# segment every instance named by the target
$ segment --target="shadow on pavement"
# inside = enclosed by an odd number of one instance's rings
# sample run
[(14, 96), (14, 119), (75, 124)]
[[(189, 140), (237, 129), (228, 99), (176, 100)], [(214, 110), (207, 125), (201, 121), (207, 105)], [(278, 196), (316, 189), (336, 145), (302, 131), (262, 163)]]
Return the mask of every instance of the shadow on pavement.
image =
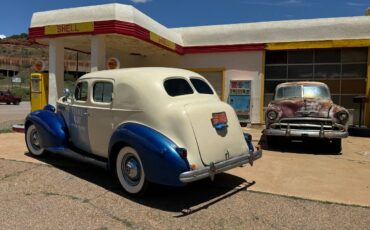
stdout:
[[(179, 212), (182, 213), (174, 217), (183, 217), (197, 212), (204, 209), (241, 191), (245, 191), (248, 187), (252, 186), (255, 182), (249, 182), (239, 177), (225, 173), (218, 174), (213, 182), (207, 179), (191, 183), (183, 187), (173, 187), (151, 184), (143, 197), (132, 197), (124, 192), (114, 174), (103, 169), (73, 160), (57, 154), (50, 154), (48, 156), (36, 159), (48, 164), (91, 183), (93, 183), (110, 191), (133, 201), (149, 207), (172, 212)], [(35, 158), (28, 153), (25, 153), (26, 156)]]
[(264, 151), (265, 150), (284, 152), (302, 154), (326, 155), (337, 155), (339, 153), (333, 152), (329, 144), (328, 140), (309, 138), (291, 140), (283, 137), (279, 141), (279, 143), (274, 146), (269, 146), (266, 140), (266, 136), (262, 135), (258, 143)]

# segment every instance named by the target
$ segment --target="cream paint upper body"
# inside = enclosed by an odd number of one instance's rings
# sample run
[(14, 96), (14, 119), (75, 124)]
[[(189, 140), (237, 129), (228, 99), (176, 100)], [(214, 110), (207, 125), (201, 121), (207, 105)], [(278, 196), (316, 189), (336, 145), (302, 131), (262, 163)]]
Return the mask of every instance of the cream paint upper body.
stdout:
[[(85, 81), (89, 86), (88, 97), (86, 102), (81, 103), (73, 99), (65, 101), (59, 100), (58, 105), (66, 108), (63, 115), (67, 121), (67, 125), (72, 136), (72, 142), (87, 143), (84, 150), (103, 157), (108, 157), (108, 150), (110, 138), (116, 129), (121, 125), (128, 122), (141, 124), (151, 128), (161, 133), (173, 141), (176, 145), (187, 149), (189, 163), (199, 166), (206, 165), (212, 162), (218, 162), (229, 158), (247, 153), (248, 149), (237, 117), (232, 107), (221, 101), (206, 79), (200, 75), (191, 71), (171, 68), (127, 68), (129, 69), (109, 70), (90, 73), (80, 78), (77, 83)], [(113, 82), (113, 98), (111, 103), (97, 103), (92, 99), (94, 83), (98, 81)], [(174, 78), (186, 79), (193, 90), (192, 94), (177, 96), (171, 96), (165, 91), (164, 81)], [(213, 113), (225, 112), (228, 120), (228, 127), (222, 130), (216, 130), (211, 121)], [(191, 83), (192, 78), (200, 79), (206, 82), (213, 90), (213, 94), (200, 94)]]

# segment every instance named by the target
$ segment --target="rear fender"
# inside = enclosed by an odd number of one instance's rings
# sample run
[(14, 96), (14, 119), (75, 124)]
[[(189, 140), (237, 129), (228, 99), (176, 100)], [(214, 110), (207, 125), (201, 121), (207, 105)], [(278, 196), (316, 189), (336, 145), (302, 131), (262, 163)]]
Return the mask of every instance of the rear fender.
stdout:
[(46, 149), (53, 149), (62, 148), (66, 145), (68, 138), (67, 130), (64, 119), (60, 113), (55, 113), (55, 108), (48, 105), (42, 110), (38, 110), (31, 113), (26, 117), (26, 121), (25, 125), (26, 130), (31, 124), (35, 125), (41, 137), (40, 141), (41, 146)]
[(190, 169), (187, 159), (183, 159), (176, 150), (177, 146), (167, 137), (155, 130), (143, 125), (135, 123), (125, 123), (118, 127), (112, 136), (109, 147), (109, 157), (110, 167), (114, 169), (116, 157), (120, 149), (124, 146), (130, 146), (136, 149), (140, 157), (143, 164), (145, 174), (148, 181), (161, 184), (175, 186), (180, 186), (184, 184), (179, 181), (179, 176), (182, 172), (189, 171)]

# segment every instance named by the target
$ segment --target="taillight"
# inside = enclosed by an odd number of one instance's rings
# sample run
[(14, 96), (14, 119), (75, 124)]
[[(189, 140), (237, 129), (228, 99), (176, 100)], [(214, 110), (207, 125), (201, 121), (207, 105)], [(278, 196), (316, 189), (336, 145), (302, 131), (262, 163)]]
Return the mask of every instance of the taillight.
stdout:
[(187, 158), (187, 150), (184, 148), (176, 148), (176, 150), (180, 156), (184, 159)]

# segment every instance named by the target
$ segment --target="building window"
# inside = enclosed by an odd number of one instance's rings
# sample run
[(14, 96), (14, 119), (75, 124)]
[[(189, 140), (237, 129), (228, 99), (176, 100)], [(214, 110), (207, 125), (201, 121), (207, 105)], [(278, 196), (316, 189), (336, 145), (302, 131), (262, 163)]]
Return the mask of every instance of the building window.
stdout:
[(295, 81), (319, 81), (327, 84), (331, 92), (333, 101), (338, 104), (344, 106), (349, 109), (357, 109), (359, 106), (352, 102), (352, 98), (358, 95), (365, 94), (365, 90), (367, 71), (368, 48), (340, 48), (336, 49), (314, 49), (300, 50), (278, 51), (266, 51), (265, 76), (265, 107), (273, 99), (274, 89), (280, 82)]

